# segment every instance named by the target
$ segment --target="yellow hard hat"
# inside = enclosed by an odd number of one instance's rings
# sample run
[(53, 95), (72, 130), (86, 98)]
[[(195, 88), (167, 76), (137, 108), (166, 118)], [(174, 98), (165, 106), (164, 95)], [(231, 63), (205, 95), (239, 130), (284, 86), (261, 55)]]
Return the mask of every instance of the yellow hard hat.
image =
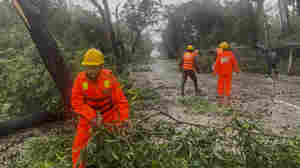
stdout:
[(223, 42), (219, 45), (219, 48), (226, 49), (227, 49), (231, 46), (225, 41)]
[(187, 48), (187, 50), (194, 50), (194, 47), (192, 45), (188, 45)]
[(82, 63), (81, 64), (81, 65), (86, 66), (98, 66), (104, 64), (104, 54), (100, 51), (96, 49), (92, 48), (93, 49), (89, 49), (84, 55), (84, 58)]

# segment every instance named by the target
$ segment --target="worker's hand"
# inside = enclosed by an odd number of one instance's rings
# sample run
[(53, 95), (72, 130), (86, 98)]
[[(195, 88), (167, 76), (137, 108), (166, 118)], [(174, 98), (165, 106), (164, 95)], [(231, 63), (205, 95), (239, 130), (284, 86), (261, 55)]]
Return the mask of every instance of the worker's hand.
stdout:
[(97, 117), (93, 118), (91, 121), (92, 127), (101, 127), (102, 121), (102, 120), (97, 118)]
[(128, 128), (132, 128), (132, 124), (130, 120), (129, 120), (125, 122), (124, 123), (125, 127)]
[(179, 72), (183, 72), (183, 68), (180, 67), (179, 70)]
[(236, 76), (235, 74), (237, 80), (240, 81), (240, 72), (236, 72)]
[(120, 125), (115, 127), (116, 128), (116, 132), (120, 135), (124, 136), (128, 135), (129, 131), (131, 127), (132, 126), (130, 121), (123, 121)]

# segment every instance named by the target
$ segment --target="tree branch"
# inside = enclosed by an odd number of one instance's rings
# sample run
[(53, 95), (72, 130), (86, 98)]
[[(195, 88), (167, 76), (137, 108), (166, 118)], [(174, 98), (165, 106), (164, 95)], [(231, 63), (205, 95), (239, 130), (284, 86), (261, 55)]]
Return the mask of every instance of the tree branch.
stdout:
[[(233, 126), (229, 125), (226, 125), (223, 127), (208, 126), (199, 124), (192, 123), (179, 120), (174, 117), (166, 112), (164, 112), (160, 109), (154, 109), (156, 110), (161, 114), (176, 122), (175, 124), (180, 124), (193, 126), (194, 127), (207, 129), (212, 128), (218, 130), (216, 131), (224, 132), (226, 128), (229, 128)], [(272, 137), (288, 139), (291, 137), (287, 137), (279, 135), (278, 135), (271, 133), (266, 133), (260, 132), (258, 133), (254, 131), (250, 131), (249, 134), (253, 135), (262, 136)], [(158, 114), (156, 113), (152, 115), (155, 116)], [(149, 119), (148, 117), (147, 120)], [(150, 115), (149, 117), (151, 117)]]
[(105, 24), (108, 23), (105, 21), (107, 21), (104, 9), (96, 0), (90, 0), (91, 3), (97, 8), (103, 19)]

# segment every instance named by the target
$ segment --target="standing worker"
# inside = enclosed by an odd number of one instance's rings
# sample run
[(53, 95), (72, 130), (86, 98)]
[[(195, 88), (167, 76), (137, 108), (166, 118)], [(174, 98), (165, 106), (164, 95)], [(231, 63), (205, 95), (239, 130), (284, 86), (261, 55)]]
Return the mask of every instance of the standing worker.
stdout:
[(278, 79), (278, 76), (279, 72), (277, 68), (277, 64), (281, 63), (280, 62), (280, 57), (276, 52), (274, 49), (266, 49), (265, 51), (265, 55), (268, 68), (267, 74), (266, 76), (271, 79), (272, 79), (273, 73), (274, 71), (275, 77), (276, 78)]
[(195, 94), (198, 95), (198, 86), (196, 72), (199, 73), (200, 73), (200, 71), (196, 63), (197, 63), (196, 59), (198, 54), (198, 50), (195, 51), (194, 47), (192, 45), (188, 45), (184, 54), (181, 60), (180, 59), (179, 67), (181, 71), (182, 69), (183, 75), (181, 91), (182, 96), (186, 95), (185, 94), (184, 91), (186, 82), (188, 77), (189, 77), (193, 80), (195, 89)]
[[(228, 43), (226, 42), (222, 42), (219, 47), (223, 50), (222, 52), (217, 58), (215, 65), (213, 74), (216, 75), (218, 74), (219, 77), (218, 82), (218, 100), (219, 104), (231, 105), (230, 104), (230, 99), (232, 83), (232, 75), (233, 71), (237, 72), (238, 73), (240, 72), (237, 61), (235, 57), (233, 52), (232, 52)], [(226, 97), (226, 101), (224, 104), (224, 91)]]
[[(80, 155), (80, 151), (86, 147), (89, 139), (91, 136), (90, 130), (92, 126), (99, 126), (102, 124), (107, 125), (120, 126), (128, 121), (129, 113), (129, 107), (128, 102), (121, 89), (119, 83), (115, 77), (110, 70), (103, 68), (104, 60), (104, 56), (101, 51), (94, 49), (89, 49), (85, 54), (82, 64), (87, 70), (79, 73), (75, 81), (72, 91), (72, 96), (71, 98), (73, 110), (78, 114), (80, 118), (77, 127), (77, 132), (73, 144), (72, 150), (72, 154), (73, 168), (75, 168)], [(86, 166), (85, 163), (81, 162), (79, 168), (83, 168)]]
[[(215, 58), (216, 61), (218, 57), (223, 53), (223, 49), (221, 45), (221, 43), (218, 48), (216, 50), (216, 58), (215, 56), (216, 60)], [(215, 67), (216, 62), (215, 61), (212, 67), (213, 72)]]

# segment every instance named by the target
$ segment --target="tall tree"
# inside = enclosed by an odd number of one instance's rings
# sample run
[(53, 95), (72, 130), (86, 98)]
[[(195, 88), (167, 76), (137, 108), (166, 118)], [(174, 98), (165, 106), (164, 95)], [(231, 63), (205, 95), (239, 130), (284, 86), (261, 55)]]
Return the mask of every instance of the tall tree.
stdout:
[(159, 8), (163, 7), (160, 0), (134, 0), (136, 1), (131, 0), (127, 0), (124, 4), (121, 13), (122, 19), (123, 17), (123, 21), (129, 28), (129, 29), (135, 33), (135, 37), (133, 39), (133, 43), (131, 47), (131, 54), (135, 54), (137, 45), (142, 35), (142, 32), (147, 28), (157, 23), (158, 23), (158, 19), (160, 14)]
[(267, 23), (266, 24), (266, 20), (264, 8), (264, 4), (265, 0), (257, 0), (257, 22), (258, 32), (257, 36), (258, 35), (257, 39), (260, 41), (265, 41), (265, 46), (267, 43), (267, 41), (265, 37), (266, 37), (266, 31), (265, 31)]
[(297, 15), (300, 16), (300, 0), (297, 0), (296, 3)]
[(279, 4), (278, 2), (280, 14), (281, 27), (281, 31), (284, 33), (288, 33), (289, 31), (290, 26), (289, 21), (289, 16), (288, 5), (288, 1), (286, 0), (278, 0)]
[(215, 44), (224, 39), (224, 38), (227, 33), (224, 28), (222, 12), (223, 8), (217, 1), (195, 1), (197, 0), (185, 3), (177, 7), (173, 10), (169, 12), (168, 24), (163, 34), (163, 45), (167, 51), (169, 57), (176, 58), (182, 54), (184, 47), (188, 44), (192, 44), (198, 47), (207, 48)]
[(111, 13), (108, 1), (106, 0), (102, 0), (102, 4), (103, 6), (96, 0), (90, 0), (92, 3), (98, 10), (102, 17), (103, 18), (107, 33), (109, 41), (111, 42), (112, 47), (116, 62), (117, 66), (116, 67), (116, 71), (120, 73), (121, 71), (122, 73), (123, 68), (121, 51), (119, 50), (123, 47), (120, 48), (119, 46), (123, 44), (118, 40), (116, 38), (116, 32), (115, 32), (111, 18)]

